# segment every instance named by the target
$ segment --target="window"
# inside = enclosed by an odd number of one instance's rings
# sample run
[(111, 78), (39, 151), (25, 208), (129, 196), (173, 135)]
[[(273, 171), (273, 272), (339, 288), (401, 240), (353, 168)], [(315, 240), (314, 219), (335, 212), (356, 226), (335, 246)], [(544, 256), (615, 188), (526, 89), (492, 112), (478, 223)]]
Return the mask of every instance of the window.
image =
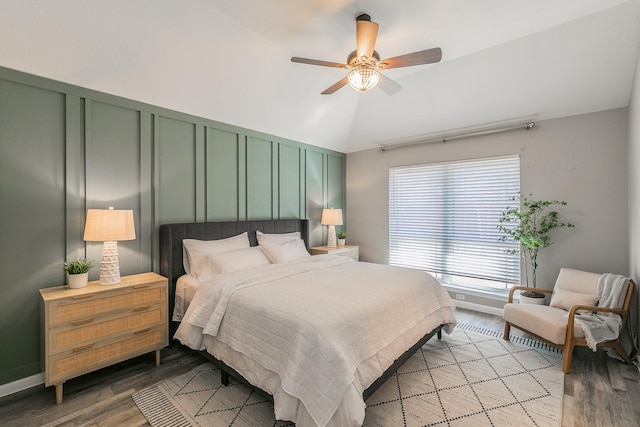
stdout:
[(389, 261), (391, 265), (410, 267), (428, 271), (445, 283), (483, 289), (506, 289), (519, 282), (520, 276), (519, 254), (508, 254), (507, 250), (519, 248), (517, 243), (512, 241), (500, 242), (501, 233), (497, 228), (502, 211), (519, 203), (510, 199), (518, 194), (520, 185), (519, 174), (520, 165), (518, 156), (505, 157), (470, 161), (390, 168), (389, 180)]

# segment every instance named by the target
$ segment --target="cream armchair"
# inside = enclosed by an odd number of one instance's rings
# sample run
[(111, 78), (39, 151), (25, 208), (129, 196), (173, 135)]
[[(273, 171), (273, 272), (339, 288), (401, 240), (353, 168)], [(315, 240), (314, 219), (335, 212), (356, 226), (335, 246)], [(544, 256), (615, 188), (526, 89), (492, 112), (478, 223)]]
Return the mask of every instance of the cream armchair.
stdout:
[(564, 351), (563, 373), (570, 373), (573, 349), (577, 346), (587, 346), (584, 332), (579, 323), (574, 321), (577, 312), (583, 310), (590, 312), (610, 312), (620, 314), (622, 322), (617, 339), (600, 343), (596, 347), (609, 347), (614, 349), (627, 364), (633, 363), (623, 349), (621, 343), (622, 332), (625, 329), (633, 287), (628, 285), (621, 309), (598, 307), (598, 281), (601, 275), (572, 269), (562, 268), (553, 290), (537, 289), (535, 290), (552, 295), (552, 306), (512, 303), (515, 290), (526, 290), (530, 288), (516, 286), (510, 290), (508, 302), (504, 307), (504, 339), (509, 341), (510, 327), (515, 327)]

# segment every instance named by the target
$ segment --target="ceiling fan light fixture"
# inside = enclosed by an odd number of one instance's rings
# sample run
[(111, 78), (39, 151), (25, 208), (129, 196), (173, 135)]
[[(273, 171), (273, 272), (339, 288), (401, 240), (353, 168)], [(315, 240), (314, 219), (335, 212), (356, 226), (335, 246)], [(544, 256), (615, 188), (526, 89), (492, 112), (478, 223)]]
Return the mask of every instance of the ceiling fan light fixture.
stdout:
[(367, 91), (374, 88), (378, 83), (380, 79), (380, 73), (375, 69), (365, 65), (361, 65), (349, 71), (348, 78), (349, 85), (354, 89), (358, 91)]

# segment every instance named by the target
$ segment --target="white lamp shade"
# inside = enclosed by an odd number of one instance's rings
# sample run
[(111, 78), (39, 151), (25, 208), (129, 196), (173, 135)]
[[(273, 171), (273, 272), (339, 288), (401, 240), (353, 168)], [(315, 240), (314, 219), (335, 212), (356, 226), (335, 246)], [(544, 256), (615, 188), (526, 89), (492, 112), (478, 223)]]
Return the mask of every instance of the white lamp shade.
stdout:
[(120, 271), (117, 245), (117, 241), (135, 240), (135, 230), (133, 212), (132, 210), (115, 210), (112, 206), (107, 209), (88, 209), (85, 226), (84, 237), (84, 241), (93, 241), (104, 242), (101, 261), (99, 285), (108, 285), (115, 284), (120, 282)]
[(321, 220), (321, 224), (326, 225), (343, 225), (342, 213), (342, 209), (336, 209), (330, 208), (332, 209), (323, 209)]
[(136, 240), (134, 219), (132, 210), (115, 210), (111, 207), (108, 209), (88, 209), (84, 233), (84, 241), (98, 241), (102, 242), (109, 241), (115, 241)]

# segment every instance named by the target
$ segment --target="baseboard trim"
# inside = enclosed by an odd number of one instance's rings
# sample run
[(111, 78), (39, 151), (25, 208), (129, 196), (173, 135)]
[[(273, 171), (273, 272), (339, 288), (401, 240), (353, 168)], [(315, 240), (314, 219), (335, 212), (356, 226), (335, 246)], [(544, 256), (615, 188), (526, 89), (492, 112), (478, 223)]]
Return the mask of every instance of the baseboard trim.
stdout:
[(469, 302), (457, 300), (454, 301), (456, 307), (462, 308), (494, 315), (501, 317), (503, 317), (503, 309), (501, 309), (484, 305)]
[(8, 396), (9, 395), (39, 385), (44, 384), (44, 373), (40, 373), (35, 375), (17, 380), (6, 384), (0, 385), (0, 397)]

